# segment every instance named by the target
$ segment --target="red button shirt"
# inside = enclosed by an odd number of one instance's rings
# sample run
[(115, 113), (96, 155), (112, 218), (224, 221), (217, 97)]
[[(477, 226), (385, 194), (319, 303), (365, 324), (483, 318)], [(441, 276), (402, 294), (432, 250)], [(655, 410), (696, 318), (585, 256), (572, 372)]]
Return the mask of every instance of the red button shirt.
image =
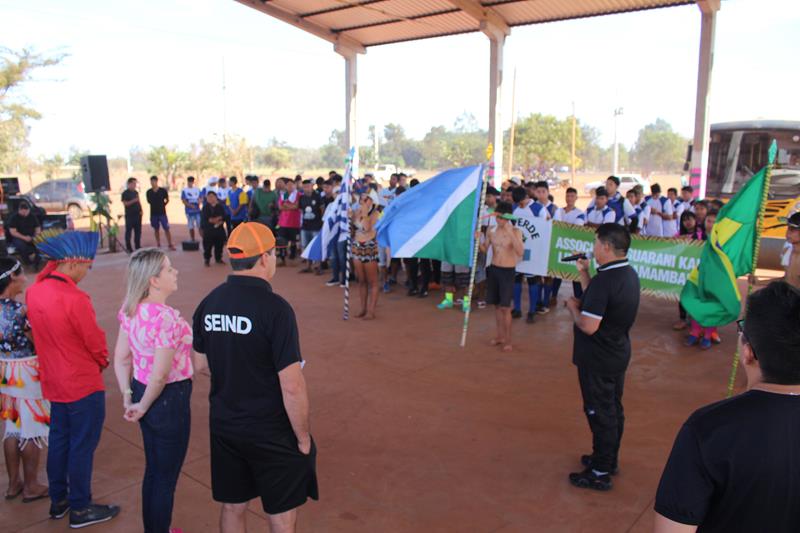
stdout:
[(71, 278), (58, 272), (54, 272), (29, 287), (26, 294), (29, 320), (40, 367), (40, 380), (44, 398), (51, 401), (67, 403), (79, 400), (95, 392), (105, 390), (101, 371), (108, 366), (108, 353), (105, 334), (97, 325), (96, 316), (89, 296), (78, 288)]

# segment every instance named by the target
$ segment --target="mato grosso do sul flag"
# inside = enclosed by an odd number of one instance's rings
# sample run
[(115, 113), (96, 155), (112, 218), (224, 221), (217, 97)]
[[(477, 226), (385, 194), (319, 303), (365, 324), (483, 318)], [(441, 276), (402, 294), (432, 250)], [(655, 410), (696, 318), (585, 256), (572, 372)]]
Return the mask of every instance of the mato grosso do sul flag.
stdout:
[(396, 197), (385, 210), (377, 225), (377, 239), (380, 246), (390, 248), (392, 258), (424, 258), (441, 260), (453, 264), (467, 266), (471, 265), (477, 214), (483, 175), (483, 165), (445, 171), (425, 181)]
[(759, 236), (759, 222), (769, 185), (769, 174), (775, 158), (776, 148), (774, 142), (769, 151), (769, 164), (748, 180), (744, 186), (720, 211), (700, 257), (700, 265), (690, 273), (681, 295), (681, 302), (688, 314), (703, 326), (708, 327), (725, 325), (737, 319), (741, 309), (742, 296), (737, 283), (737, 278), (752, 272), (756, 261), (756, 243)]

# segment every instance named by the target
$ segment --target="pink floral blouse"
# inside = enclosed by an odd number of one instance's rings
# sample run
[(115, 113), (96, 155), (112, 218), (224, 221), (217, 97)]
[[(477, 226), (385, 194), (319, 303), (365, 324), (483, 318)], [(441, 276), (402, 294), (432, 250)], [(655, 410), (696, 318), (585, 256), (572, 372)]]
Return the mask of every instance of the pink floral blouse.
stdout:
[(159, 348), (175, 348), (171, 370), (167, 378), (167, 384), (191, 378), (193, 374), (193, 368), (191, 360), (192, 340), (192, 330), (177, 310), (169, 306), (153, 303), (140, 303), (137, 308), (135, 316), (131, 319), (121, 309), (117, 317), (123, 330), (127, 333), (130, 348), (133, 355), (133, 368), (134, 378), (141, 383), (147, 385), (154, 366), (155, 351)]

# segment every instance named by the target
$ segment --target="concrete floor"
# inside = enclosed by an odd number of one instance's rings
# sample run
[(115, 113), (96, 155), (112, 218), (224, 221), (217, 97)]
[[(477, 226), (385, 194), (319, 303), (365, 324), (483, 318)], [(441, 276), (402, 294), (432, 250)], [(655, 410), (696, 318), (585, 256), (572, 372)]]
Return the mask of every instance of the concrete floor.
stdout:
[[(633, 335), (634, 354), (625, 389), (626, 429), (621, 452), (621, 472), (611, 493), (598, 493), (572, 488), (566, 474), (579, 468), (579, 454), (590, 452), (590, 434), (582, 411), (575, 369), (571, 363), (572, 332), (568, 314), (561, 306), (532, 325), (514, 321), (517, 351), (508, 355), (486, 345), (494, 327), (492, 310), (474, 312), (466, 349), (458, 348), (463, 316), (457, 311), (437, 311), (437, 292), (425, 300), (407, 297), (401, 289), (380, 297), (377, 321), (341, 320), (342, 290), (324, 287), (325, 278), (280, 268), (273, 286), (293, 304), (298, 318), (312, 409), (312, 431), (318, 446), (318, 467), (321, 501), (309, 503), (300, 510), (300, 532), (643, 532), (652, 530), (653, 499), (661, 471), (679, 425), (697, 407), (724, 397), (736, 337), (733, 327), (722, 328), (723, 343), (707, 352), (682, 347), (683, 336), (670, 330), (677, 314), (677, 304), (644, 297)], [(107, 388), (107, 419), (95, 459), (94, 494), (96, 501), (123, 505), (118, 519), (93, 529), (112, 532), (141, 532), (140, 494), (144, 463), (139, 427), (123, 421), (120, 396), (111, 369), (105, 372)], [(189, 533), (216, 531), (219, 508), (210, 495), (207, 392), (208, 377), (200, 374), (195, 381), (192, 437), (177, 492), (173, 524)], [(101, 255), (81, 287), (90, 293), (111, 350), (117, 334), (116, 314), (122, 301), (125, 254)], [(170, 257), (180, 271), (180, 289), (169, 302), (189, 318), (201, 298), (227, 276), (227, 267), (204, 268), (199, 253), (170, 252)], [(66, 531), (67, 521), (52, 522), (47, 519), (48, 501), (23, 504), (0, 500), (0, 530), (10, 532)], [(251, 503), (250, 531), (268, 531), (268, 525), (258, 503)], [(145, 227), (145, 245), (152, 243), (151, 231)], [(174, 228), (179, 238), (186, 236), (185, 227)], [(741, 374), (736, 387), (745, 385)]]

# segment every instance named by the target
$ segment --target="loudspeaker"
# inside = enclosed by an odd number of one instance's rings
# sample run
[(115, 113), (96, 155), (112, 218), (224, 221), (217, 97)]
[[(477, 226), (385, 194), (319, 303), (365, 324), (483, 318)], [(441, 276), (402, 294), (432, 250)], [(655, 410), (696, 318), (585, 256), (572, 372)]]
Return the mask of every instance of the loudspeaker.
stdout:
[(82, 157), (80, 161), (85, 192), (91, 193), (108, 191), (110, 188), (109, 173), (106, 155), (91, 155)]
[(199, 249), (199, 241), (182, 241), (182, 247), (183, 251), (198, 251)]

